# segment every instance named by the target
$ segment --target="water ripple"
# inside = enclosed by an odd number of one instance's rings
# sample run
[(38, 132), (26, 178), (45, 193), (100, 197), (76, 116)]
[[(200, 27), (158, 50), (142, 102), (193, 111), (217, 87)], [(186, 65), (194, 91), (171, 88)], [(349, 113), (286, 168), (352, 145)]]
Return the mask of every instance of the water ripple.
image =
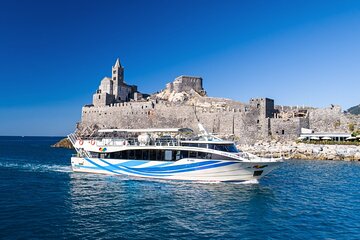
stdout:
[[(69, 159), (72, 151), (48, 148), (52, 141), (38, 140), (31, 144), (27, 141), (0, 141), (0, 219), (0, 239), (9, 239), (75, 238), (82, 239), (233, 239), (360, 239), (359, 193), (360, 187), (360, 163), (288, 160), (284, 165), (267, 176), (258, 183), (242, 184), (212, 184), (170, 181), (152, 181), (119, 176), (74, 173), (70, 172)], [(22, 149), (13, 152), (7, 149)]]

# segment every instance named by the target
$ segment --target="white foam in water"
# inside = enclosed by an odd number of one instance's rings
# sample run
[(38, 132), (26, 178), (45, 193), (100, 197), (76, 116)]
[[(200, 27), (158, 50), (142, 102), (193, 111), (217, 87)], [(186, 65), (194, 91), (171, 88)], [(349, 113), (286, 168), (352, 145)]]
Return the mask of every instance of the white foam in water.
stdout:
[(234, 182), (230, 181), (228, 182), (214, 181), (194, 181), (194, 183), (209, 184), (257, 184), (260, 182), (256, 179), (251, 179), (253, 180), (241, 181), (232, 181)]
[(134, 176), (120, 175), (112, 175), (110, 176), (116, 177), (122, 180), (132, 180), (143, 181), (158, 182), (162, 183), (179, 184), (259, 184), (259, 181), (256, 179), (249, 180), (247, 181), (235, 182), (231, 182), (211, 181), (200, 181), (180, 180), (168, 179), (150, 178), (138, 177)]
[(56, 165), (36, 164), (32, 164), (28, 163), (24, 164), (16, 163), (4, 162), (0, 162), (0, 167), (5, 168), (9, 168), (20, 169), (25, 171), (42, 172), (47, 172), (51, 171), (56, 172), (71, 172), (71, 168), (70, 166)]
[(242, 182), (234, 183), (237, 184), (259, 184), (259, 181), (257, 179), (254, 179), (250, 180)]

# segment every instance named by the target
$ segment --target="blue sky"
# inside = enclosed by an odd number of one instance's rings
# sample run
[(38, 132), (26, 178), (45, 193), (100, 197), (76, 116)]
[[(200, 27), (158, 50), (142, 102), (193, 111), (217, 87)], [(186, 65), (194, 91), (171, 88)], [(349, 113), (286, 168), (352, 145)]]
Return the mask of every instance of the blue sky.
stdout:
[(359, 91), (360, 87), (360, 1), (275, 1), (186, 0), (102, 1), (27, 1), (9, 0), (0, 2), (0, 76), (2, 87), (0, 98), (0, 135), (64, 135), (74, 130), (76, 124), (80, 119), (82, 105), (91, 103), (92, 96), (102, 78), (111, 74), (111, 67), (118, 56), (125, 68), (125, 79), (128, 83), (138, 85), (140, 91), (150, 93), (158, 91), (177, 76), (182, 74), (203, 76), (204, 86), (210, 96), (226, 97), (245, 102), (252, 97), (271, 97), (280, 105), (304, 105), (322, 107), (337, 103), (345, 109), (360, 103)]

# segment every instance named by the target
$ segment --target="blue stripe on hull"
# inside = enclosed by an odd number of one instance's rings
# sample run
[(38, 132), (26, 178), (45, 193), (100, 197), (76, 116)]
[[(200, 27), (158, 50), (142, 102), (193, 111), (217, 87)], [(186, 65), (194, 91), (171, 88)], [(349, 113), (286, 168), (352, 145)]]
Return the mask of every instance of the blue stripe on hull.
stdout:
[[(120, 174), (122, 173), (113, 170), (119, 170), (123, 171), (127, 173), (140, 175), (147, 176), (158, 176), (153, 174), (148, 174), (135, 171), (131, 170), (131, 168), (115, 166), (115, 165), (108, 163), (110, 165), (104, 166), (102, 166), (87, 158), (85, 159), (88, 161), (95, 166), (96, 166), (103, 170), (110, 171), (111, 173)], [(165, 176), (169, 176), (167, 175), (162, 175)], [(101, 160), (100, 158), (99, 160)]]
[[(116, 168), (119, 170), (124, 170), (124, 168), (125, 168), (129, 171), (131, 171), (143, 174), (147, 174), (160, 175), (172, 173), (177, 173), (188, 172), (192, 171), (208, 169), (217, 167), (221, 167), (233, 164), (238, 162), (226, 162), (212, 161), (200, 162), (196, 163), (179, 165), (174, 166), (173, 165), (171, 169), (179, 169), (177, 170), (167, 171), (161, 169), (168, 169), (171, 167), (165, 168), (167, 167), (158, 167), (160, 168), (153, 167), (149, 167), (148, 171), (147, 168), (132, 168), (126, 167), (122, 168), (121, 168), (110, 163), (102, 159), (98, 159), (101, 161), (107, 164), (112, 167)], [(218, 164), (214, 164), (214, 162), (216, 163)], [(211, 164), (210, 166), (208, 165)]]
[(153, 166), (146, 168), (133, 168), (125, 167), (122, 168), (118, 166), (112, 164), (102, 159), (98, 159), (101, 161), (119, 170), (124, 170), (124, 168), (128, 170), (133, 171), (144, 173), (161, 174), (178, 173), (183, 172), (187, 172), (197, 170), (209, 169), (209, 168), (225, 166), (233, 164), (238, 162), (231, 162), (211, 161), (207, 161), (189, 164), (178, 165), (167, 167), (161, 167)]
[(163, 167), (159, 167), (159, 165), (152, 166), (143, 168), (135, 168), (141, 171), (154, 172), (161, 172), (179, 170), (187, 168), (203, 167), (201, 166), (217, 163), (221, 162), (219, 161), (201, 161), (203, 162), (198, 162), (194, 163), (179, 165)]
[[(180, 165), (167, 166), (176, 162), (167, 164), (161, 163), (157, 165), (153, 166), (145, 167), (128, 167), (130, 166), (129, 162), (133, 162), (132, 160), (117, 164), (113, 164), (109, 162), (102, 159), (97, 159), (106, 164), (105, 166), (101, 165), (90, 159), (86, 158), (85, 160), (92, 164), (93, 167), (90, 166), (76, 165), (76, 167), (82, 168), (104, 170), (114, 174), (133, 174), (141, 176), (164, 177), (173, 176), (179, 173), (192, 172), (202, 170), (217, 168), (226, 166), (234, 164), (239, 162), (219, 161), (205, 161), (193, 163), (187, 163)], [(142, 164), (147, 163), (152, 161), (138, 161)], [(132, 165), (135, 166), (140, 166), (139, 162)]]

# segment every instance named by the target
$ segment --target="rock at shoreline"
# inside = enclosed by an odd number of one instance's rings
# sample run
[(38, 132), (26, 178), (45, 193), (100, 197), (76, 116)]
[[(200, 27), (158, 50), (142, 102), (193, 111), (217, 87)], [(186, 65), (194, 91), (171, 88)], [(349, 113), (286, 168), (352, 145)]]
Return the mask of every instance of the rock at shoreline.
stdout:
[(65, 139), (62, 139), (58, 142), (52, 145), (51, 146), (51, 147), (60, 148), (74, 149), (73, 145), (71, 143), (68, 138), (63, 138)]
[(291, 142), (279, 142), (274, 141), (270, 142), (259, 142), (253, 145), (238, 145), (238, 148), (244, 151), (263, 157), (278, 157), (282, 156), (291, 158), (292, 159), (315, 160), (332, 160), (355, 161), (360, 161), (360, 146), (352, 145), (336, 145), (314, 144), (310, 144)]

